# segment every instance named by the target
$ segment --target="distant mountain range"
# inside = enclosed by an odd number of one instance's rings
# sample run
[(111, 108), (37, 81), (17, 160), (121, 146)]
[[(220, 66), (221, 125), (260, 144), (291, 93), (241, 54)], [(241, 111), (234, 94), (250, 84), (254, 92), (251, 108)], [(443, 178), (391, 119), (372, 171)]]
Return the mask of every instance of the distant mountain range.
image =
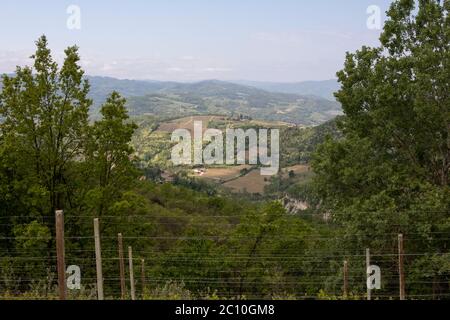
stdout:
[(340, 86), (337, 80), (331, 79), (332, 80), (316, 81), (309, 81), (289, 83), (277, 82), (270, 82), (248, 81), (232, 81), (235, 83), (255, 87), (266, 91), (286, 93), (302, 95), (312, 95), (324, 98), (330, 100), (335, 101), (334, 92), (339, 90)]
[(114, 89), (127, 98), (129, 111), (132, 116), (150, 115), (163, 119), (193, 115), (211, 114), (234, 115), (241, 115), (255, 119), (287, 122), (306, 126), (317, 125), (328, 121), (341, 113), (341, 107), (332, 97), (332, 93), (338, 89), (338, 83), (334, 80), (313, 82), (287, 83), (277, 83), (246, 81), (229, 82), (214, 80), (209, 80), (191, 83), (136, 80), (124, 80), (108, 77), (88, 76), (91, 85), (90, 96), (94, 102), (92, 113), (94, 119), (98, 114), (99, 108), (106, 98)]
[[(244, 80), (228, 81), (230, 83), (252, 87), (271, 92), (285, 93), (301, 95), (311, 95), (324, 98), (335, 102), (334, 94), (340, 87), (339, 83), (334, 79), (320, 81), (286, 82), (273, 82), (251, 81)], [(163, 89), (179, 87), (184, 85), (189, 87), (190, 83), (184, 83), (165, 81), (122, 80), (114, 78), (108, 77), (90, 76), (89, 79), (92, 85), (91, 91), (94, 96), (99, 95), (105, 95), (112, 90), (117, 90), (126, 96), (140, 96), (151, 93), (155, 93)]]
[[(340, 105), (335, 101), (321, 97), (330, 95), (333, 87), (331, 81), (313, 83), (283, 84), (252, 82), (254, 86), (249, 85), (215, 80), (209, 80), (192, 83), (129, 80), (122, 80), (104, 77), (89, 77), (91, 85), (91, 96), (94, 101), (94, 114), (110, 92), (114, 89), (128, 98), (128, 106), (131, 116), (151, 115), (163, 118), (171, 118), (179, 116), (210, 114), (236, 115), (240, 114), (257, 119), (288, 122), (307, 126), (320, 124), (333, 118), (341, 113)], [(274, 87), (273, 91), (265, 90), (257, 87), (265, 86)], [(290, 90), (300, 92), (304, 88), (303, 94), (285, 92)]]

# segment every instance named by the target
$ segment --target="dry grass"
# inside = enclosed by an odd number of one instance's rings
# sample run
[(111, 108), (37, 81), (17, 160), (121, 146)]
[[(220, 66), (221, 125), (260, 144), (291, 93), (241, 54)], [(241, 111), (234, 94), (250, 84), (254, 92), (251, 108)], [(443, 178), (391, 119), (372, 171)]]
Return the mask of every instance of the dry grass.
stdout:
[(245, 191), (249, 193), (264, 193), (264, 187), (270, 183), (270, 177), (262, 176), (259, 169), (255, 169), (246, 175), (237, 179), (228, 182), (223, 185), (230, 188), (235, 192), (243, 192)]
[(202, 121), (203, 133), (208, 127), (209, 122), (214, 121), (225, 121), (227, 117), (221, 116), (189, 116), (191, 117), (186, 117), (173, 120), (166, 122), (161, 123), (157, 130), (157, 131), (168, 132), (172, 132), (177, 129), (187, 129), (192, 133), (193, 131), (194, 121)]
[(238, 177), (243, 169), (249, 169), (252, 167), (249, 165), (240, 165), (236, 166), (232, 166), (219, 168), (211, 168), (205, 169), (205, 170), (204, 174), (200, 176), (201, 175), (194, 174), (194, 177), (195, 176), (202, 179), (208, 179), (213, 180), (217, 182), (223, 182)]
[[(249, 165), (241, 165), (239, 166), (234, 166), (219, 168), (208, 168), (203, 175), (193, 175), (198, 178), (203, 179), (208, 179), (219, 183), (223, 183), (224, 186), (230, 189), (234, 192), (239, 193), (246, 192), (255, 194), (258, 193), (262, 194), (264, 191), (264, 187), (270, 183), (270, 177), (262, 176), (259, 168), (253, 170), (245, 176), (239, 177), (240, 173), (242, 169), (250, 169), (253, 167)], [(288, 178), (289, 171), (293, 171), (297, 175), (310, 172), (310, 167), (306, 165), (296, 165), (280, 169), (284, 178)]]
[(288, 176), (289, 172), (292, 171), (293, 171), (295, 175), (299, 175), (298, 174), (310, 172), (310, 166), (306, 165), (299, 164), (289, 167), (283, 168), (282, 170), (283, 178), (289, 177)]

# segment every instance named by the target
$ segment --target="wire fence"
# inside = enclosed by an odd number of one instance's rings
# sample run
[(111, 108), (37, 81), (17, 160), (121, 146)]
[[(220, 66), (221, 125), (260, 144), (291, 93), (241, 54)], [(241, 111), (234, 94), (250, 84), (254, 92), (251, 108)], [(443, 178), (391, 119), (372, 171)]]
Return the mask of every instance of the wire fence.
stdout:
[[(264, 239), (264, 245), (254, 245), (262, 241), (259, 234), (215, 234), (198, 232), (202, 226), (213, 226), (218, 230), (236, 227), (240, 222), (241, 216), (191, 216), (187, 217), (147, 216), (101, 216), (98, 233), (99, 245), (96, 245), (92, 216), (65, 217), (65, 225), (71, 231), (64, 233), (64, 257), (59, 259), (56, 247), (56, 235), (36, 232), (18, 236), (14, 235), (0, 236), (0, 242), (5, 242), (7, 250), (0, 255), (0, 299), (61, 299), (61, 291), (66, 299), (97, 299), (101, 296), (107, 299), (278, 299), (368, 299), (367, 284), (367, 255), (365, 247), (355, 248), (351, 251), (334, 246), (330, 248), (326, 244), (352, 240), (351, 235), (331, 236), (304, 234), (276, 234)], [(371, 299), (400, 299), (401, 277), (405, 277), (406, 299), (450, 299), (450, 273), (446, 270), (432, 270), (436, 259), (441, 259), (450, 263), (448, 248), (450, 237), (444, 232), (427, 230), (405, 234), (405, 252), (398, 252), (398, 234), (389, 232), (376, 240), (384, 244), (382, 252), (374, 250), (370, 254), (370, 265), (378, 265), (381, 270), (381, 288), (369, 290)], [(46, 226), (50, 230), (55, 228), (54, 217), (39, 217), (41, 226)], [(177, 228), (185, 226), (187, 219), (189, 226), (196, 226), (192, 235), (181, 234), (176, 234)], [(442, 245), (428, 248), (423, 246), (424, 238), (439, 239)], [(58, 262), (63, 261), (63, 283), (58, 276)], [(36, 220), (30, 217), (10, 217), (24, 223)], [(5, 217), (0, 217), (0, 227), (13, 227), (15, 223), (2, 223)], [(76, 224), (92, 225), (90, 228), (77, 228)], [(75, 266), (80, 269), (70, 271), (68, 266)], [(172, 227), (170, 235), (163, 233)], [(85, 234), (86, 230), (91, 230), (91, 234)], [(301, 246), (308, 241), (309, 246)]]

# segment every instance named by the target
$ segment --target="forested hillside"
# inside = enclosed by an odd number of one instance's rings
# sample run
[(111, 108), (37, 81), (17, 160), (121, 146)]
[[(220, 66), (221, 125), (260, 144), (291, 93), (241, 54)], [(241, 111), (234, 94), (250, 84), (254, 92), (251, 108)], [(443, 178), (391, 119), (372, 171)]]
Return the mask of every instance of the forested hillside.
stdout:
[(331, 79), (332, 80), (316, 81), (306, 81), (294, 83), (267, 82), (251, 81), (236, 81), (236, 83), (246, 85), (273, 92), (277, 92), (293, 94), (304, 95), (311, 95), (324, 98), (333, 101), (335, 101), (334, 93), (339, 89), (339, 84), (337, 80)]
[(177, 114), (181, 116), (203, 114), (219, 114), (228, 115), (239, 114), (264, 120), (281, 121), (305, 125), (316, 125), (331, 119), (340, 113), (340, 107), (337, 103), (320, 98), (309, 96), (300, 96), (291, 94), (271, 93), (249, 87), (240, 86), (224, 82), (214, 81), (208, 81), (194, 84), (178, 86), (168, 90), (164, 90), (164, 94), (152, 95), (129, 99), (130, 113), (134, 115), (149, 114), (169, 117)]
[[(242, 115), (262, 120), (275, 121), (282, 121), (305, 126), (317, 125), (332, 119), (337, 115), (341, 115), (341, 108), (338, 102), (328, 100), (320, 96), (305, 94), (286, 93), (265, 91), (251, 86), (241, 85), (223, 81), (211, 80), (189, 83), (133, 80), (124, 80), (107, 77), (85, 76), (91, 85), (88, 96), (93, 101), (89, 116), (94, 120), (99, 118), (101, 105), (112, 91), (117, 91), (127, 99), (127, 108), (131, 116), (142, 116), (149, 115), (163, 120), (195, 115), (202, 115), (217, 114), (229, 116)], [(0, 90), (3, 85), (0, 79)]]
[(94, 101), (92, 115), (96, 117), (98, 107), (110, 91), (116, 90), (128, 98), (127, 106), (131, 116), (151, 115), (163, 119), (193, 115), (221, 114), (230, 116), (240, 114), (259, 119), (275, 121), (284, 121), (297, 124), (308, 125), (316, 125), (331, 119), (342, 112), (338, 103), (314, 96), (269, 92), (252, 87), (214, 80), (191, 83), (161, 82), (122, 80), (98, 77), (88, 77), (91, 84), (91, 90), (89, 95)]

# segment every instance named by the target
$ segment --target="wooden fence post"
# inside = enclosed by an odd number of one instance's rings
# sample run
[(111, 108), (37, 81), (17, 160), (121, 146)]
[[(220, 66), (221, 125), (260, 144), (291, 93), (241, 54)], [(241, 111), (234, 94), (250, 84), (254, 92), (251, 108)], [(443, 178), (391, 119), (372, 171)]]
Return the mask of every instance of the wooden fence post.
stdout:
[(145, 291), (146, 286), (145, 283), (146, 279), (145, 278), (145, 260), (143, 259), (141, 259), (141, 274), (142, 292), (142, 298), (144, 301)]
[(347, 299), (348, 295), (348, 261), (346, 260), (345, 259), (344, 264), (343, 276), (344, 278), (343, 295), (344, 299)]
[(405, 300), (406, 298), (405, 289), (404, 268), (403, 263), (404, 265), (404, 259), (403, 261), (404, 256), (403, 235), (399, 233), (398, 238), (398, 251), (399, 271), (399, 292), (400, 300)]
[(133, 266), (132, 247), (130, 246), (128, 247), (129, 265), (130, 284), (131, 295), (131, 299), (133, 300), (136, 300), (135, 292), (134, 273)]
[(95, 250), (96, 262), (97, 284), (97, 288), (98, 300), (104, 300), (103, 287), (102, 263), (101, 250), (100, 236), (99, 227), (99, 219), (95, 217), (94, 222), (94, 230)]
[(65, 267), (65, 258), (64, 235), (64, 215), (62, 210), (57, 210), (55, 214), (56, 238), (57, 267), (58, 279), (58, 284), (59, 300), (66, 300), (66, 290)]
[[(368, 247), (366, 250), (366, 279), (368, 278), (369, 274), (368, 275), (367, 271), (370, 265), (370, 250)], [(371, 290), (367, 285), (367, 300), (371, 300)]]
[(118, 232), (118, 245), (119, 261), (120, 281), (121, 294), (121, 298), (123, 301), (126, 297), (126, 293), (125, 272), (124, 258), (123, 247), (123, 243), (122, 234)]

